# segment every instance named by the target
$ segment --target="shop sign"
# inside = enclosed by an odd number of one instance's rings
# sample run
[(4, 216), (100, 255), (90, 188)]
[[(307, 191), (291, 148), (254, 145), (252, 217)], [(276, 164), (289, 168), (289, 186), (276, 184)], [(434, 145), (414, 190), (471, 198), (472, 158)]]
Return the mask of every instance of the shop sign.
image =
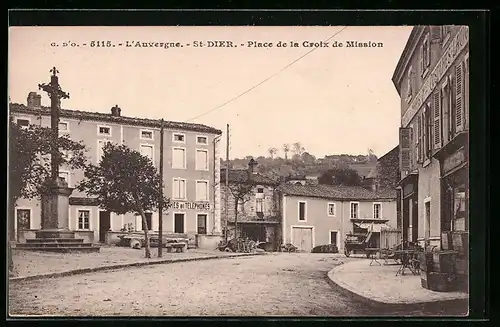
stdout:
[(412, 101), (402, 118), (401, 123), (402, 127), (406, 127), (423, 104), (432, 92), (464, 48), (465, 48), (469, 41), (468, 26), (462, 26), (459, 31), (441, 57), (433, 70), (428, 76), (424, 82), (422, 87)]
[(174, 202), (170, 202), (169, 207), (168, 205), (167, 209), (192, 210), (205, 211), (209, 211), (211, 206), (209, 202), (186, 202), (172, 201)]
[(443, 160), (443, 172), (448, 172), (457, 167), (465, 162), (466, 162), (464, 148), (461, 148), (453, 154)]

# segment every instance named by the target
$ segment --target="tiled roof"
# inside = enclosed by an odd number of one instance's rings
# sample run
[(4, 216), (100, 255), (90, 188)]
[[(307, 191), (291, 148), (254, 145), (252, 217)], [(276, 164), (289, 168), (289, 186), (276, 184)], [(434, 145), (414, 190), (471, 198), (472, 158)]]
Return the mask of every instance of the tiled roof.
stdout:
[(289, 195), (320, 198), (344, 200), (373, 200), (392, 199), (396, 199), (396, 190), (379, 190), (375, 192), (366, 189), (362, 187), (357, 186), (327, 185), (320, 184), (318, 185), (284, 185), (280, 186), (280, 190), (285, 194)]
[[(248, 182), (248, 171), (245, 169), (236, 170), (232, 169), (234, 170), (229, 170), (229, 183), (243, 183)], [(252, 180), (254, 183), (266, 185), (278, 185), (278, 182), (270, 178), (259, 173), (254, 173), (252, 176)], [(220, 178), (221, 183), (225, 182), (226, 178), (226, 172), (225, 174), (226, 169), (221, 169), (221, 173)]]
[(379, 161), (385, 157), (389, 155), (395, 154), (396, 152), (399, 153), (399, 144), (397, 145), (392, 149), (379, 158), (378, 157), (378, 161)]
[[(135, 118), (123, 116), (115, 116), (106, 113), (83, 111), (77, 110), (61, 109), (60, 116), (66, 118), (71, 118), (90, 121), (111, 122), (109, 123), (126, 124), (147, 127), (161, 128), (161, 123), (160, 119)], [(182, 122), (164, 121), (164, 127), (170, 129), (192, 131), (215, 134), (222, 134), (222, 131), (206, 125)], [(10, 103), (9, 107), (12, 112), (36, 115), (50, 115), (50, 107), (33, 108), (22, 104), (14, 103)]]

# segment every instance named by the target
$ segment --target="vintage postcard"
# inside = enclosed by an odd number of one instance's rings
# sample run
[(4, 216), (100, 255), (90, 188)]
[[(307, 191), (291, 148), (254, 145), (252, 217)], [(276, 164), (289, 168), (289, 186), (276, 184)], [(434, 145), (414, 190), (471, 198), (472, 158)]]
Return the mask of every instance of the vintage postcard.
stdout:
[(469, 27), (460, 25), (426, 26), (121, 26), (18, 26), (9, 28), (8, 88), (9, 136), (8, 163), (9, 317), (57, 316), (70, 317), (135, 316), (188, 317), (271, 316), (306, 317), (433, 316), (467, 316), (469, 308), (469, 143)]

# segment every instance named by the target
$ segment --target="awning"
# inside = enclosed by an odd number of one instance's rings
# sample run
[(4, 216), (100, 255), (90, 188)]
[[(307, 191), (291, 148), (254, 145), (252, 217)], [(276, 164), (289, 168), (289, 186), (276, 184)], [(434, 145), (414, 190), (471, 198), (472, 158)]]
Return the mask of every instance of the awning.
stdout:
[(373, 224), (369, 223), (356, 223), (354, 224), (360, 228), (365, 229), (371, 228), (369, 227)]
[(366, 229), (370, 232), (381, 232), (382, 229), (391, 229), (391, 227), (385, 223), (355, 223), (355, 225), (361, 228)]

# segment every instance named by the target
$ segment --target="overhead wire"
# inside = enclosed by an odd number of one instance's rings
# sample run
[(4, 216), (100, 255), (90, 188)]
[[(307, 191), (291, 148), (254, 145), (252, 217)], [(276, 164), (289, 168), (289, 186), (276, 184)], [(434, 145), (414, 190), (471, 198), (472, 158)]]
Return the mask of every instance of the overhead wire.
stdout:
[[(191, 122), (197, 119), (215, 111), (234, 101), (258, 87), (271, 79), (302, 59), (320, 47), (316, 46), (296, 59), (291, 62), (285, 66), (280, 70), (274, 73), (258, 83), (249, 88), (243, 92), (223, 103), (192, 118), (187, 120), (186, 122)], [(333, 38), (339, 34), (347, 28), (345, 25), (342, 29), (332, 35), (323, 41), (324, 42), (330, 41)]]

